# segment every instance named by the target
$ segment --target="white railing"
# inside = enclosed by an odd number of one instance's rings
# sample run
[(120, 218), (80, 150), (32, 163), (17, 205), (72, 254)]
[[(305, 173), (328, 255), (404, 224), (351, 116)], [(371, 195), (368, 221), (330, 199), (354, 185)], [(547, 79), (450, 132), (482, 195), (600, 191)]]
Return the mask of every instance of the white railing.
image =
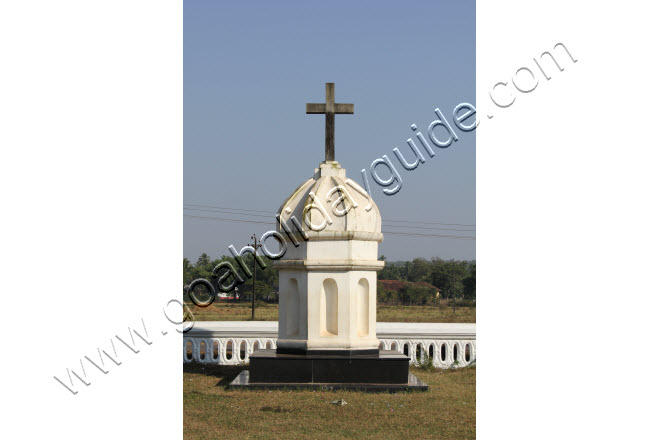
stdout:
[[(381, 342), (380, 348), (399, 351), (411, 357), (411, 364), (417, 363), (419, 358), (431, 357), (434, 367), (441, 368), (463, 367), (473, 364), (476, 360), (476, 324), (424, 323), (386, 323), (377, 323), (376, 329), (377, 335)], [(248, 362), (249, 356), (257, 349), (276, 348), (278, 322), (274, 321), (213, 321), (201, 322), (194, 323), (194, 328), (183, 335), (183, 361), (207, 363), (222, 365), (236, 365)]]

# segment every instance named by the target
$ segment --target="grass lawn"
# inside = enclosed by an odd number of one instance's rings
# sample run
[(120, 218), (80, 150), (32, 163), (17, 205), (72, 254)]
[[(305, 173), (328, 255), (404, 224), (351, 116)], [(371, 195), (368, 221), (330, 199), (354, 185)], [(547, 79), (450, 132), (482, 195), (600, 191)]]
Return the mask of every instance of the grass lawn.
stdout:
[[(476, 367), (453, 370), (440, 370), (428, 371), (412, 368), (413, 373), (430, 385), (430, 391), (390, 394), (374, 394), (352, 391), (272, 391), (226, 390), (226, 386), (243, 368), (192, 364), (183, 364), (184, 439), (212, 439), (225, 438), (248, 439), (374, 439), (412, 438), (419, 439), (476, 439)], [(348, 404), (344, 406), (333, 405), (328, 402), (343, 398)]]
[[(377, 305), (377, 322), (433, 322), (456, 323), (476, 323), (476, 307), (458, 307), (454, 308), (442, 303), (440, 306), (391, 306)], [(251, 303), (229, 303), (222, 301), (216, 301), (210, 306), (203, 308), (196, 307), (190, 304), (190, 309), (197, 321), (242, 321), (251, 319)], [(262, 303), (255, 308), (255, 319), (261, 321), (278, 321), (278, 305)]]
[(458, 307), (454, 308), (446, 306), (385, 306), (377, 305), (377, 322), (430, 322), (453, 323), (476, 323), (476, 307)]

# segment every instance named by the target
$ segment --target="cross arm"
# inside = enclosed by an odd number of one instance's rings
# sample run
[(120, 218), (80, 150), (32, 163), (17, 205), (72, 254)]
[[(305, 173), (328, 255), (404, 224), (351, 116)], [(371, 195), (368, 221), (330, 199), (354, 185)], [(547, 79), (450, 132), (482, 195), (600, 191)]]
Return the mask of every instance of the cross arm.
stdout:
[(309, 114), (322, 114), (326, 112), (325, 107), (326, 107), (324, 103), (307, 103), (306, 106), (306, 113)]
[[(322, 103), (306, 103), (306, 114), (322, 114), (326, 113), (326, 104)], [(334, 114), (354, 114), (354, 104), (334, 103)]]
[(354, 112), (354, 104), (349, 104), (335, 103), (335, 113), (338, 114), (353, 114)]

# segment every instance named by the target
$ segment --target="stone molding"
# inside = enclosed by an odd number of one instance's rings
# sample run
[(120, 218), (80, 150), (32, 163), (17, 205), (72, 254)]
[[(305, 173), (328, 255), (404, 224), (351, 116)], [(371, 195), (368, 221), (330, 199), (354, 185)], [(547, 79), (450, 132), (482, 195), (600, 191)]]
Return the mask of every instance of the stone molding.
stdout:
[(339, 259), (318, 259), (316, 260), (277, 260), (273, 262), (273, 266), (278, 270), (285, 269), (297, 270), (316, 271), (373, 270), (381, 270), (386, 262), (378, 260), (361, 260)]
[[(304, 232), (306, 236), (304, 238), (297, 230), (293, 230), (292, 235), (297, 239), (301, 241), (345, 241), (349, 240), (366, 241), (375, 241), (379, 243), (383, 242), (383, 234), (379, 232), (359, 231), (347, 231), (325, 230), (318, 231), (306, 230)], [(278, 223), (278, 232), (284, 234), (283, 230)]]

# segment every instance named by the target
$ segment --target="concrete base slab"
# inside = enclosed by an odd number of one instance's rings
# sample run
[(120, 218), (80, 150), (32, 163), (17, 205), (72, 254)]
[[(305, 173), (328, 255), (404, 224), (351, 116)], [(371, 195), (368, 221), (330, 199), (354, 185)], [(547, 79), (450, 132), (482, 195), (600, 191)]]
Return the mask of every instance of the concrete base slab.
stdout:
[(229, 389), (267, 389), (271, 390), (278, 389), (294, 390), (298, 389), (301, 390), (312, 389), (329, 391), (340, 390), (352, 390), (370, 392), (390, 392), (415, 391), (428, 391), (428, 385), (411, 373), (408, 373), (408, 382), (404, 384), (353, 383), (276, 383), (250, 382), (249, 370), (243, 370), (229, 385)]

